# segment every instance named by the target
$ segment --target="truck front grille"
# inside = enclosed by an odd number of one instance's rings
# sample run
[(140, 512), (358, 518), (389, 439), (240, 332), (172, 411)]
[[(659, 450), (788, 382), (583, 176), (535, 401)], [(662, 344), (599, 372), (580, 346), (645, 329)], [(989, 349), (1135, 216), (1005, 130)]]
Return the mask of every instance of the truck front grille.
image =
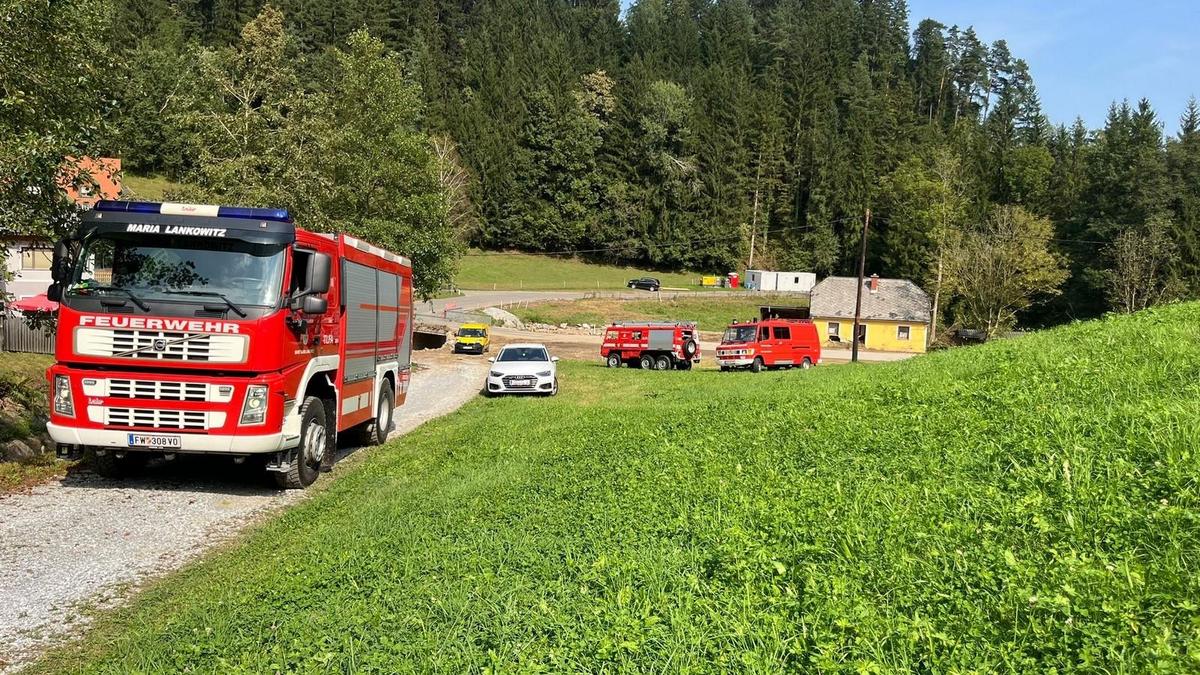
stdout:
[(239, 363), (245, 361), (248, 336), (233, 334), (188, 333), (182, 332), (122, 329), (80, 328), (75, 332), (75, 351), (81, 355), (148, 360), (221, 363)]
[(181, 401), (206, 401), (208, 397), (208, 385), (203, 383), (122, 379), (109, 379), (108, 384), (108, 395), (117, 398), (132, 398)]
[(134, 408), (122, 408), (110, 407), (105, 409), (104, 425), (116, 427), (167, 429), (201, 431), (209, 428), (208, 413), (203, 411), (188, 411)]

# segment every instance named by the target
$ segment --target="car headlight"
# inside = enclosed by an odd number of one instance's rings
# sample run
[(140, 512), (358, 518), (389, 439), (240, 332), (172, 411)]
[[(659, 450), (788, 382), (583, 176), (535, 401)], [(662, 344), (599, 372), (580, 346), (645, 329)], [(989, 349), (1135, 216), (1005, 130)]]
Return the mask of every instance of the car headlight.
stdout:
[(240, 425), (260, 425), (265, 423), (268, 401), (269, 388), (265, 385), (252, 385), (247, 388), (247, 392), (242, 411), (240, 421)]
[(492, 377), (502, 377), (503, 373), (496, 371), (492, 370), (494, 371), (490, 371), (489, 375)]
[(55, 375), (54, 382), (53, 401), (54, 411), (58, 414), (69, 417), (74, 417), (74, 410), (69, 378), (65, 375)]
[(551, 371), (543, 371), (536, 374), (540, 377), (549, 377), (553, 374), (552, 373)]

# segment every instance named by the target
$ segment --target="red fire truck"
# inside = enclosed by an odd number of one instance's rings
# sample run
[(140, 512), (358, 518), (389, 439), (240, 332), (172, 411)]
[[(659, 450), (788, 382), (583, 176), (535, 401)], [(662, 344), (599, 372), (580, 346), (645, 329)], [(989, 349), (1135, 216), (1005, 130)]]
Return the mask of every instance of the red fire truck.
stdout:
[(319, 234), (296, 227), (286, 210), (165, 203), (100, 201), (83, 219), (78, 232), (55, 247), (49, 296), (59, 302), (55, 365), (48, 371), (51, 401), (48, 429), (64, 456), (92, 450), (99, 472), (116, 478), (149, 457), (190, 453), (225, 454), (238, 462), (260, 457), (282, 487), (302, 489), (331, 467), (338, 435), (353, 431), (364, 444), (383, 443), (392, 425), (394, 407), (404, 403), (410, 375), (412, 289), (410, 260), (346, 235)]
[(821, 347), (815, 326), (810, 320), (802, 320), (773, 318), (742, 323), (734, 322), (726, 330), (716, 352), (718, 364), (722, 371), (746, 367), (755, 373), (768, 368), (808, 368), (821, 362)]
[(673, 369), (688, 370), (701, 359), (699, 333), (695, 323), (615, 323), (607, 328), (600, 352), (609, 367), (619, 367), (627, 363), (630, 367), (639, 366), (644, 369), (665, 370)]

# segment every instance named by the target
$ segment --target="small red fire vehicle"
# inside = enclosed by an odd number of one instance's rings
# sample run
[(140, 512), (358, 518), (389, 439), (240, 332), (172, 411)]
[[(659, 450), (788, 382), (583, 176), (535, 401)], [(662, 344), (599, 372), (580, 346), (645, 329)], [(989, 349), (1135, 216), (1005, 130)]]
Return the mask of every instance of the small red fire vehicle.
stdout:
[(644, 369), (665, 370), (673, 369), (688, 370), (701, 359), (698, 329), (694, 322), (667, 322), (663, 323), (615, 323), (607, 328), (600, 352), (609, 367), (615, 368), (627, 363), (630, 367), (639, 366)]
[(767, 319), (758, 321), (733, 323), (726, 330), (716, 351), (718, 364), (722, 371), (738, 368), (747, 368), (754, 372), (759, 372), (767, 368), (808, 368), (821, 362), (820, 341), (814, 324), (807, 320), (779, 319)]
[(258, 456), (283, 488), (302, 488), (331, 466), (337, 436), (354, 431), (364, 444), (383, 443), (392, 425), (394, 408), (405, 401), (410, 376), (412, 273), (410, 260), (349, 236), (314, 233), (296, 226), (286, 210), (187, 204), (102, 201), (85, 215), (76, 234), (56, 245), (50, 297), (59, 302), (55, 365), (47, 372), (51, 389), (49, 432), (62, 455), (92, 450), (99, 472), (115, 478), (153, 454), (170, 459), (181, 452), (225, 455), (239, 462)]

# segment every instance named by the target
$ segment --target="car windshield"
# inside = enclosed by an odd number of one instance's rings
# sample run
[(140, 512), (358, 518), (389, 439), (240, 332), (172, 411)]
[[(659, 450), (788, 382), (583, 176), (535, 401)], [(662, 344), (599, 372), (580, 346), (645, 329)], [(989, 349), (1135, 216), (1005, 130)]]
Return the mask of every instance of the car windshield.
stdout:
[(756, 327), (752, 326), (730, 326), (725, 332), (721, 341), (727, 343), (744, 342), (751, 342), (755, 340), (756, 331)]
[(486, 333), (484, 329), (476, 328), (460, 328), (457, 334), (460, 337), (484, 337)]
[(510, 347), (503, 350), (497, 358), (497, 362), (544, 362), (549, 360), (545, 349), (540, 347)]
[(122, 233), (100, 235), (86, 242), (81, 252), (70, 291), (77, 294), (110, 293), (115, 287), (134, 293), (141, 299), (163, 299), (180, 300), (189, 295), (223, 297), (238, 305), (273, 306), (280, 300), (284, 265), (284, 244), (259, 244), (233, 239), (127, 236)]

